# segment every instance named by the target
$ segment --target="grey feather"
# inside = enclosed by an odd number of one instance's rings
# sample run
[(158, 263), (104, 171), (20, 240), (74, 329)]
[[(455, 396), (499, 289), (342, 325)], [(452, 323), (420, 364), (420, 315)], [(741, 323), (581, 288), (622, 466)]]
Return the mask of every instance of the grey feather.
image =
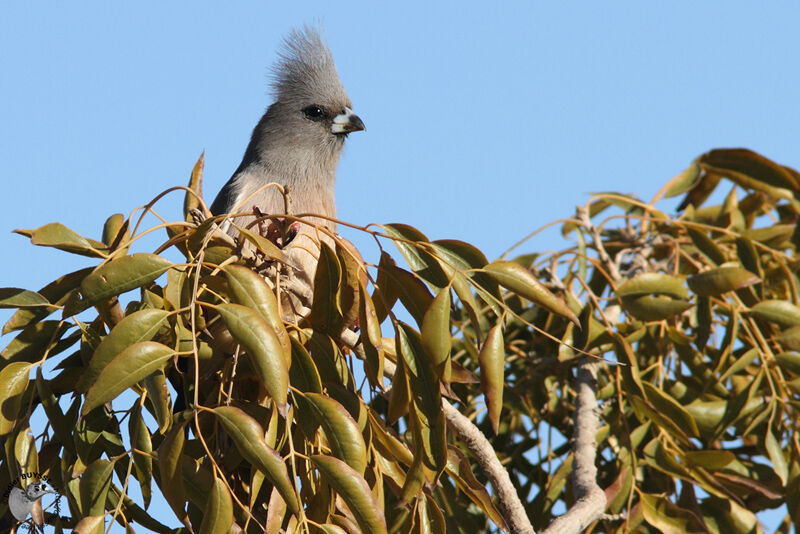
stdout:
[[(263, 187), (272, 182), (290, 187), (291, 215), (312, 213), (336, 217), (335, 194), (336, 169), (348, 132), (365, 129), (360, 119), (349, 111), (352, 105), (340, 80), (331, 54), (317, 29), (306, 26), (303, 30), (293, 30), (286, 38), (273, 74), (273, 95), (275, 99), (255, 127), (241, 163), (230, 179), (221, 190), (211, 206), (214, 215), (229, 213), (251, 213), (255, 206), (266, 215), (284, 214), (284, 200), (276, 187)], [(293, 244), (314, 256), (309, 241), (315, 241), (313, 228), (304, 225), (301, 231), (308, 238)], [(321, 224), (335, 232), (335, 224), (321, 218), (308, 218), (309, 222)], [(305, 275), (312, 278), (315, 261), (300, 259), (312, 270)], [(242, 217), (235, 220), (237, 225), (247, 225), (254, 218)], [(234, 236), (237, 230), (230, 228), (228, 232)]]

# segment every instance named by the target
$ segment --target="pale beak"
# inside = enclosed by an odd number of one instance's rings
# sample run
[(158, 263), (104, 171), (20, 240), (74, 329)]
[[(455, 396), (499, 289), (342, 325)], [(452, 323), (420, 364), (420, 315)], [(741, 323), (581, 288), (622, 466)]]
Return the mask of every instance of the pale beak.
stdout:
[(334, 117), (331, 127), (331, 133), (336, 134), (347, 134), (351, 132), (366, 130), (366, 128), (363, 122), (351, 109), (346, 107), (344, 111)]

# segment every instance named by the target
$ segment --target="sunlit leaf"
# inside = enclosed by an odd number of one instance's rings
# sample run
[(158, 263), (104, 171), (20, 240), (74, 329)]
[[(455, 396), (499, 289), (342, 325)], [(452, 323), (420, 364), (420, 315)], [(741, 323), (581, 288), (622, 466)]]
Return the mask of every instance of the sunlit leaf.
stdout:
[(325, 479), (345, 501), (355, 517), (362, 531), (377, 534), (388, 532), (382, 509), (379, 505), (365, 480), (360, 474), (345, 463), (334, 457), (319, 455), (315, 455), (310, 458), (314, 466), (321, 472)]
[(85, 414), (99, 406), (114, 399), (128, 388), (134, 385), (152, 373), (163, 368), (174, 353), (173, 349), (159, 343), (151, 341), (144, 341), (129, 346), (113, 358), (102, 370), (94, 383), (89, 387), (81, 413)]

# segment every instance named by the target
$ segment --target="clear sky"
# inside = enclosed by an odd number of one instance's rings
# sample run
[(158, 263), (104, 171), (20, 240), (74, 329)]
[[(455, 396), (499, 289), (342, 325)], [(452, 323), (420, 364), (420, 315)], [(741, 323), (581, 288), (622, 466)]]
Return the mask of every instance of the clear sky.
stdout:
[[(0, 285), (37, 289), (59, 275), (93, 262), (58, 251), (36, 248), (10, 230), (59, 221), (89, 237), (99, 238), (104, 220), (114, 212), (128, 213), (168, 187), (184, 184), (199, 153), (206, 151), (205, 191), (208, 203), (238, 165), (253, 127), (270, 102), (267, 80), (281, 38), (290, 28), (314, 21), (321, 23), (354, 106), (369, 130), (351, 135), (338, 171), (337, 198), (340, 219), (357, 223), (405, 221), (432, 237), (468, 240), (493, 258), (525, 234), (553, 219), (569, 216), (591, 191), (616, 190), (650, 198), (662, 184), (702, 152), (715, 147), (746, 147), (799, 169), (800, 4), (792, 1), (612, 2), (496, 2), (395, 2), (386, 8), (375, 2), (104, 2), (0, 3), (0, 247), (3, 257)], [(175, 194), (157, 207), (164, 217), (180, 218), (183, 195)], [(534, 239), (523, 252), (564, 246), (556, 232)], [(375, 261), (373, 248), (364, 255)]]

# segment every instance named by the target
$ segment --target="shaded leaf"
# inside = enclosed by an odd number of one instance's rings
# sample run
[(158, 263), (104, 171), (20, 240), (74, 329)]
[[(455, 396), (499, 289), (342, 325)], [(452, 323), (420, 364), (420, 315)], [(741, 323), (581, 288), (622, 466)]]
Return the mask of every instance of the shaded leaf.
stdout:
[(212, 410), (235, 444), (241, 455), (255, 467), (263, 472), (270, 481), (278, 490), (292, 513), (297, 513), (300, 507), (285, 463), (275, 450), (268, 446), (264, 439), (264, 432), (260, 425), (254, 419), (238, 408), (229, 406), (221, 406)]

